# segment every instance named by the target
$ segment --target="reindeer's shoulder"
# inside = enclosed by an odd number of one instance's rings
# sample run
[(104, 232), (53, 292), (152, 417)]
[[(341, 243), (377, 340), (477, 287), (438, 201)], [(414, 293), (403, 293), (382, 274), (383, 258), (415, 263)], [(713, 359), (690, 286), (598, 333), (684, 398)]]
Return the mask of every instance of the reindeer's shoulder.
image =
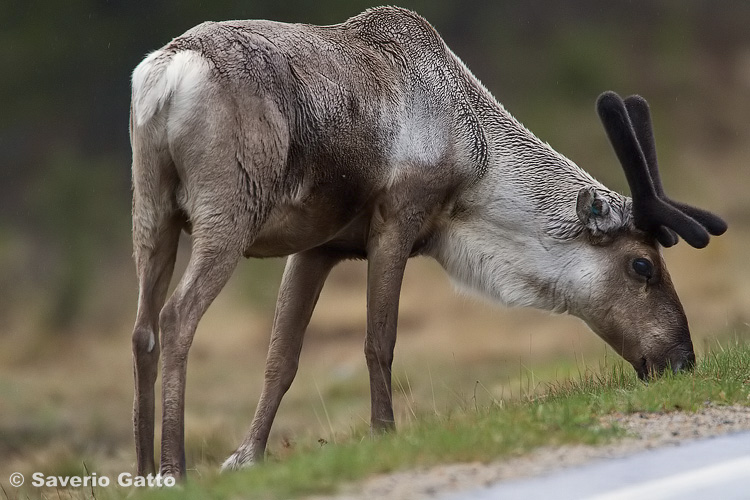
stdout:
[(381, 6), (370, 8), (346, 21), (346, 23), (370, 23), (374, 22), (395, 23), (413, 23), (417, 25), (431, 26), (422, 16), (415, 12), (404, 8), (393, 6)]
[(443, 47), (443, 40), (429, 22), (417, 13), (404, 8), (387, 6), (372, 8), (360, 14), (351, 18), (341, 25), (343, 27), (356, 29), (363, 39), (374, 42), (393, 42), (403, 44), (412, 44), (417, 40), (422, 45), (429, 45), (437, 47)]

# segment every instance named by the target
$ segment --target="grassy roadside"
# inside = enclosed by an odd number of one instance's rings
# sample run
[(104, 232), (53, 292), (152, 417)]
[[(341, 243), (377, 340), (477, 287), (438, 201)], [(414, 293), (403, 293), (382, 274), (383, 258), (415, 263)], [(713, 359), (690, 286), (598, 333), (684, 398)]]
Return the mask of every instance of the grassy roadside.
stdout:
[(143, 498), (167, 499), (176, 498), (238, 498), (252, 493), (253, 498), (285, 498), (304, 494), (333, 492), (339, 484), (368, 476), (416, 466), (465, 461), (489, 461), (520, 454), (536, 447), (574, 443), (597, 444), (624, 436), (623, 429), (601, 423), (601, 417), (614, 412), (697, 410), (708, 401), (718, 404), (750, 404), (750, 346), (736, 345), (728, 348), (718, 348), (704, 356), (693, 373), (667, 376), (647, 384), (639, 382), (630, 368), (621, 364), (612, 367), (606, 375), (582, 375), (576, 380), (561, 382), (553, 386), (543, 395), (521, 401), (507, 403), (499, 402), (492, 407), (466, 410), (443, 416), (430, 415), (396, 434), (371, 439), (365, 430), (353, 433), (347, 442), (296, 450), (289, 458), (279, 462), (271, 462), (240, 473), (194, 477), (180, 490), (149, 491)]
[[(581, 374), (577, 379), (557, 382), (541, 395), (530, 396), (519, 401), (497, 402), (489, 407), (458, 410), (448, 415), (427, 415), (395, 434), (372, 438), (366, 429), (355, 430), (345, 442), (300, 445), (282, 460), (271, 459), (265, 464), (237, 473), (220, 475), (216, 472), (192, 471), (188, 483), (173, 489), (155, 489), (137, 492), (136, 498), (157, 499), (286, 498), (316, 493), (332, 493), (342, 483), (360, 480), (370, 475), (435, 464), (468, 461), (492, 461), (521, 454), (538, 447), (578, 443), (587, 444), (605, 443), (625, 435), (625, 430), (604, 422), (602, 417), (614, 412), (659, 412), (679, 410), (696, 411), (707, 403), (750, 405), (750, 345), (734, 345), (716, 348), (701, 359), (695, 371), (689, 374), (668, 375), (647, 384), (638, 381), (631, 368), (620, 363), (608, 369), (605, 374)], [(133, 492), (106, 488), (92, 492), (98, 498), (120, 498)]]

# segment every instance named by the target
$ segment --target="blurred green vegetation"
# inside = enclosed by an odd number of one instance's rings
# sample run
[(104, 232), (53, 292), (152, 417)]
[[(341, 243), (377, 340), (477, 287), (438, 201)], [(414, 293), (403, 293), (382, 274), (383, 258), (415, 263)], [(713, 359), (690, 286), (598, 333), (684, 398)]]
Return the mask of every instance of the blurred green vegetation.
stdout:
[[(119, 0), (15, 1), (0, 2), (0, 224), (0, 314), (4, 320), (30, 312), (43, 319), (45, 329), (70, 330), (82, 322), (97, 291), (123, 285), (118, 271), (131, 267), (129, 235), (130, 186), (128, 128), (129, 74), (142, 57), (200, 21), (239, 18), (259, 18), (325, 24), (337, 23), (375, 4), (368, 1), (304, 0), (281, 2), (274, 0), (159, 1), (144, 3)], [(736, 106), (736, 96), (748, 91), (750, 56), (750, 3), (745, 1), (674, 0), (603, 3), (596, 0), (482, 2), (475, 0), (405, 0), (398, 4), (416, 10), (432, 22), (448, 43), (505, 106), (534, 132), (616, 189), (625, 189), (621, 174), (596, 165), (609, 152), (592, 111), (595, 97), (605, 89), (645, 94), (655, 107), (657, 126), (661, 116), (685, 110), (673, 126), (660, 131), (660, 150), (669, 158), (670, 144), (694, 139), (715, 146), (747, 139), (736, 128), (748, 106)], [(117, 305), (133, 302), (122, 313), (132, 314), (136, 291), (130, 284), (110, 298)], [(260, 293), (251, 285), (245, 289), (252, 298)]]

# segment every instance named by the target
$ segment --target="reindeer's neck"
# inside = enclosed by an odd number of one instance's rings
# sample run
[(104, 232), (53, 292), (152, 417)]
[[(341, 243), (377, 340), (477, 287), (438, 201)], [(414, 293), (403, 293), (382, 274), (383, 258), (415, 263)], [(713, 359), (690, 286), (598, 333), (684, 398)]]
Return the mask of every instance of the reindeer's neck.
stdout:
[[(576, 200), (580, 189), (593, 186), (605, 197), (615, 211), (624, 219), (629, 212), (630, 199), (607, 188), (574, 163), (537, 137), (509, 113), (473, 75), (465, 66), (464, 80), (468, 97), (481, 125), (487, 145), (487, 167), (481, 167), (482, 179), (468, 196), (477, 196), (476, 201), (485, 206), (496, 206), (498, 215), (503, 214), (504, 224), (518, 225), (537, 234), (566, 239), (578, 236), (581, 228), (576, 213)], [(560, 122), (565, 123), (564, 117), (560, 117)]]
[(608, 189), (583, 170), (534, 135), (504, 109), (467, 69), (465, 80), (472, 106), (480, 122), (487, 146), (487, 164), (478, 180), (464, 192), (454, 216), (436, 248), (435, 257), (460, 284), (509, 305), (530, 306), (548, 310), (562, 311), (569, 309), (563, 288), (555, 289), (561, 270), (589, 247), (580, 237), (583, 227), (576, 214), (576, 199), (581, 188), (594, 187), (608, 199), (613, 210), (625, 218), (629, 212), (629, 199)]

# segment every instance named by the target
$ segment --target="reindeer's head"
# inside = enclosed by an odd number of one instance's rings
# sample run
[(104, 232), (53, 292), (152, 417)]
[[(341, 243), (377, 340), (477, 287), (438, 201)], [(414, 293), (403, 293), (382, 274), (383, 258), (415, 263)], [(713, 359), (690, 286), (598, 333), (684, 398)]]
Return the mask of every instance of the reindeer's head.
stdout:
[[(438, 239), (433, 251), (436, 258), (460, 285), (486, 294), (506, 305), (531, 307), (574, 314), (583, 320), (631, 364), (642, 378), (661, 372), (668, 366), (675, 370), (690, 368), (695, 360), (687, 319), (661, 255), (661, 247), (673, 246), (680, 237), (697, 249), (708, 245), (710, 234), (719, 235), (727, 229), (724, 221), (709, 212), (669, 199), (663, 191), (659, 175), (648, 103), (638, 95), (623, 99), (609, 91), (597, 101), (597, 109), (630, 184), (632, 199), (607, 189), (583, 171), (523, 129), (498, 135), (501, 146), (495, 166), (481, 183), (456, 205), (444, 236)], [(507, 148), (508, 135), (515, 137), (514, 148)], [(509, 119), (504, 126), (513, 127)]]
[(633, 366), (641, 377), (660, 373), (667, 367), (677, 370), (693, 367), (695, 359), (686, 317), (661, 255), (660, 246), (668, 247), (677, 243), (678, 235), (693, 247), (702, 248), (709, 243), (709, 234), (720, 235), (728, 228), (722, 219), (704, 210), (671, 200), (664, 193), (659, 175), (648, 103), (637, 95), (623, 100), (614, 92), (606, 92), (598, 99), (597, 110), (626, 175), (632, 194), (632, 207), (611, 207), (605, 195), (594, 188), (585, 188), (579, 191), (576, 210), (579, 219), (585, 228), (584, 236), (591, 239), (590, 250), (599, 255), (588, 257), (606, 264), (597, 268), (595, 284), (578, 288), (586, 296), (574, 296), (568, 305), (571, 311), (586, 321), (592, 328)]

